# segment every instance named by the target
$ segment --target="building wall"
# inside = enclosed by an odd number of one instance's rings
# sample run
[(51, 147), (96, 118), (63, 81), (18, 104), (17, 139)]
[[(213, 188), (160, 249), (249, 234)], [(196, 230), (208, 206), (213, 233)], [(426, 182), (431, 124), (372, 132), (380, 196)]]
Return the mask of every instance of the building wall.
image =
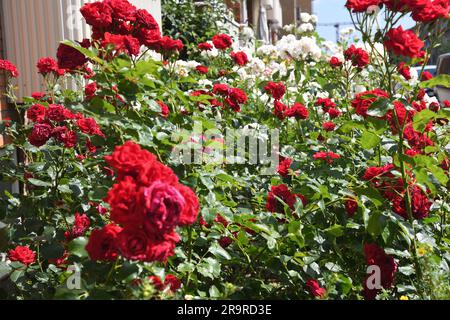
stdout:
[[(14, 116), (13, 115), (8, 104), (4, 95), (5, 94), (6, 84), (6, 77), (4, 73), (0, 71), (0, 121), (1, 121), (6, 118), (11, 118)], [(3, 40), (3, 20), (0, 14), (0, 59), (5, 59), (5, 56)], [(0, 147), (4, 145), (6, 141), (4, 136), (0, 135)], [(0, 1), (0, 13), (1, 11), (1, 3)]]
[(311, 14), (312, 12), (312, 1), (310, 0), (280, 0), (280, 3), (282, 7), (283, 13), (283, 25), (295, 24), (297, 19), (298, 7), (300, 11), (301, 12), (306, 12)]

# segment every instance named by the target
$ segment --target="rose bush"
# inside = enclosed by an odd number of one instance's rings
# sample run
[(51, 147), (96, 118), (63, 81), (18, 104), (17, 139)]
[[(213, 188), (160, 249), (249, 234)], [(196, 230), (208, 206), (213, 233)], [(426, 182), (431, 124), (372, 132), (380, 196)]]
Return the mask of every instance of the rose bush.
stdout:
[[(248, 298), (325, 299), (425, 299), (450, 297), (448, 265), (450, 244), (449, 226), (449, 102), (429, 97), (423, 89), (437, 85), (449, 86), (448, 75), (421, 81), (412, 66), (425, 65), (430, 56), (425, 40), (432, 48), (448, 26), (448, 2), (426, 0), (426, 7), (416, 1), (347, 1), (347, 6), (365, 42), (353, 44), (346, 38), (339, 45), (322, 41), (314, 31), (315, 18), (301, 17), (307, 25), (292, 29), (275, 44), (239, 48), (234, 38), (220, 32), (195, 44), (162, 35), (152, 16), (123, 0), (107, 0), (86, 4), (80, 11), (93, 30), (91, 39), (61, 44), (54, 58), (41, 58), (36, 67), (46, 85), (46, 92), (37, 92), (16, 107), (21, 118), (2, 122), (1, 132), (11, 138), (1, 158), (2, 181), (16, 182), (20, 193), (4, 192), (1, 198), (0, 248), (5, 257), (0, 263), (0, 298), (40, 299), (45, 298), (87, 299)], [(279, 161), (272, 175), (266, 172), (268, 163), (239, 161), (252, 155), (251, 148), (220, 162), (216, 157), (231, 148), (225, 141), (227, 129), (239, 128), (261, 145), (268, 142), (268, 129), (279, 129), (279, 146), (271, 151)], [(400, 16), (411, 15), (428, 37), (424, 39), (396, 24)], [(12, 63), (0, 60), (0, 66), (11, 80), (20, 75)], [(387, 25), (375, 29), (376, 11), (372, 6), (383, 6)], [(80, 288), (68, 287), (74, 268), (80, 269)], [(189, 161), (177, 151), (196, 150), (202, 161)], [(367, 272), (369, 266), (379, 269), (379, 286), (374, 286), (373, 274)], [(189, 46), (189, 56), (196, 60), (180, 60), (180, 52)], [(78, 90), (64, 90), (66, 79), (78, 84)], [(13, 83), (9, 82), (7, 96), (15, 102)], [(17, 149), (19, 162), (10, 160)]]

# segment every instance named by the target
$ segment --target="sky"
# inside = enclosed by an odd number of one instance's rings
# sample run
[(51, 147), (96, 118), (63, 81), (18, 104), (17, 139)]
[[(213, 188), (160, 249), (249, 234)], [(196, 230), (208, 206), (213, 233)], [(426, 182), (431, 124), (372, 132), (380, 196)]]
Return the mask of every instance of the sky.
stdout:
[[(345, 6), (346, 0), (313, 0), (313, 13), (317, 15), (319, 24), (324, 23), (347, 22), (352, 23), (348, 12)], [(331, 26), (317, 26), (317, 30), (320, 36), (327, 40), (336, 41), (336, 31), (335, 27)], [(405, 28), (409, 28), (415, 25), (412, 19), (407, 17), (401, 20), (401, 25)], [(347, 28), (352, 25), (341, 26), (341, 29)]]

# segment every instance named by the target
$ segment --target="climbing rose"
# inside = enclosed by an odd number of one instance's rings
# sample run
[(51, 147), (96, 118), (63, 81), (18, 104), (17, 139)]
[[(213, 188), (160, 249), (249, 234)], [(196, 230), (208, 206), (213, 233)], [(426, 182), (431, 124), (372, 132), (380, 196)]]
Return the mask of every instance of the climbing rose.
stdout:
[(88, 134), (102, 136), (100, 137), (104, 137), (104, 135), (101, 131), (96, 121), (92, 118), (82, 118), (77, 120), (77, 124), (81, 131)]
[(167, 36), (163, 36), (163, 37), (158, 40), (158, 41), (152, 48), (158, 52), (168, 54), (182, 51), (182, 50), (184, 46), (181, 40), (175, 39), (173, 39)]
[(181, 286), (181, 281), (175, 276), (170, 274), (165, 276), (164, 284), (161, 280), (160, 277), (156, 276), (150, 276), (149, 279), (150, 283), (154, 285), (154, 286), (157, 290), (162, 291), (169, 287), (170, 292), (174, 292), (178, 290)]
[(184, 198), (185, 204), (181, 212), (179, 222), (180, 225), (189, 225), (194, 223), (197, 219), (199, 211), (199, 202), (198, 198), (191, 188), (188, 187), (181, 184), (177, 184), (176, 187), (179, 192)]
[(354, 12), (364, 12), (371, 6), (378, 6), (383, 1), (381, 0), (347, 0), (346, 7)]
[(360, 69), (361, 69), (368, 65), (370, 61), (369, 55), (368, 54), (365, 50), (361, 48), (357, 48), (353, 45), (351, 45), (348, 49), (344, 51), (344, 55), (346, 59), (352, 62), (352, 65)]
[(28, 266), (36, 261), (36, 253), (33, 251), (27, 246), (17, 246), (16, 248), (9, 250), (8, 255), (9, 260), (21, 262), (23, 264)]
[(38, 60), (37, 66), (39, 74), (45, 75), (50, 73), (54, 73), (58, 74), (59, 70), (57, 61), (50, 57), (45, 57), (47, 58), (42, 58)]
[(85, 87), (85, 94), (86, 98), (91, 99), (94, 97), (97, 90), (97, 83), (95, 82), (94, 82), (87, 84)]
[(76, 238), (82, 236), (90, 226), (90, 220), (86, 214), (81, 214), (77, 212), (75, 214), (74, 224), (71, 231), (67, 234), (70, 239)]
[(404, 62), (400, 62), (397, 67), (397, 71), (407, 80), (409, 80), (411, 79), (411, 75), (409, 66), (407, 66)]
[(427, 81), (432, 79), (433, 77), (433, 76), (430, 72), (426, 71), (424, 71), (421, 75), (421, 80), (423, 81)]
[(366, 117), (369, 115), (367, 113), (369, 108), (378, 98), (379, 97), (388, 98), (389, 94), (384, 91), (380, 89), (373, 89), (375, 90), (362, 92), (356, 95), (355, 99), (351, 102), (352, 107), (355, 109), (355, 113), (361, 116)]
[(231, 55), (232, 59), (233, 57), (234, 62), (240, 66), (242, 66), (246, 65), (249, 61), (249, 60), (245, 52), (241, 51), (237, 52), (232, 52)]
[(19, 76), (19, 72), (17, 71), (17, 67), (9, 61), (7, 60), (0, 60), (0, 70), (4, 70), (10, 76), (15, 78)]
[(332, 67), (338, 67), (342, 66), (343, 63), (337, 57), (333, 56), (332, 58), (331, 56), (330, 62), (329, 62)]
[(324, 122), (323, 124), (323, 128), (327, 131), (333, 131), (336, 127), (336, 126), (333, 122), (329, 121), (330, 122)]
[(201, 74), (207, 74), (209, 70), (208, 67), (200, 65), (196, 67), (196, 70)]
[(280, 157), (280, 161), (278, 167), (277, 166), (277, 171), (282, 177), (286, 177), (287, 176), (291, 165), (293, 161), (292, 159), (288, 158)]
[(316, 106), (322, 106), (323, 110), (326, 112), (328, 112), (330, 108), (335, 108), (336, 106), (336, 105), (331, 99), (327, 98), (318, 98), (316, 102), (315, 103)]
[(113, 22), (112, 17), (112, 9), (108, 6), (106, 2), (95, 2), (93, 3), (88, 3), (83, 6), (80, 11), (83, 16), (88, 24), (94, 27), (99, 28), (106, 28), (110, 26)]
[(318, 297), (323, 298), (326, 296), (327, 292), (325, 288), (320, 287), (320, 286), (317, 280), (311, 279), (307, 281), (306, 285), (308, 289), (308, 290), (314, 297)]
[(80, 68), (87, 62), (87, 58), (80, 52), (74, 48), (67, 45), (61, 43), (59, 46), (57, 51), (58, 67), (62, 69), (75, 70)]
[(223, 34), (218, 34), (214, 36), (213, 35), (212, 41), (214, 45), (217, 49), (223, 50), (231, 47), (233, 43), (232, 39), (229, 35)]
[(293, 117), (297, 119), (303, 119), (303, 120), (308, 118), (309, 114), (308, 110), (305, 106), (300, 103), (295, 103), (293, 106), (286, 110), (285, 115), (287, 117)]
[(388, 50), (392, 51), (396, 55), (408, 57), (413, 58), (419, 57), (421, 50), (424, 46), (424, 42), (418, 38), (414, 32), (410, 30), (403, 30), (402, 26), (389, 30), (387, 34), (385, 39), (384, 44)]
[(198, 44), (198, 48), (203, 51), (208, 51), (213, 49), (213, 47), (210, 43), (206, 42), (203, 42)]
[(265, 91), (271, 94), (274, 99), (277, 100), (281, 99), (284, 95), (286, 91), (286, 87), (284, 85), (281, 81), (277, 83), (270, 81), (264, 88)]
[(325, 160), (330, 164), (334, 163), (334, 159), (339, 159), (340, 157), (341, 156), (333, 152), (329, 151), (330, 152), (318, 152), (313, 155), (314, 160)]
[(281, 120), (285, 119), (285, 113), (288, 108), (287, 106), (282, 103), (278, 100), (275, 100), (274, 103), (274, 110), (273, 112), (276, 117)]
[(358, 208), (358, 204), (356, 200), (352, 198), (345, 200), (345, 207), (347, 214), (349, 217), (353, 217), (355, 214)]
[(117, 35), (106, 32), (104, 38), (101, 44), (103, 48), (104, 47), (110, 46), (118, 53), (125, 53), (131, 56), (137, 56), (140, 52), (140, 43), (138, 39), (132, 36), (128, 35)]
[(271, 187), (271, 191), (268, 194), (266, 202), (266, 209), (271, 212), (275, 212), (282, 213), (284, 212), (284, 204), (278, 200), (278, 198), (282, 200), (292, 211), (293, 209), (297, 198), (300, 198), (304, 206), (306, 205), (306, 199), (302, 195), (298, 194), (294, 194), (290, 192), (288, 188), (284, 183), (280, 185)]
[(411, 1), (412, 3), (419, 2), (413, 7), (412, 17), (415, 21), (420, 22), (431, 22), (439, 18), (448, 18), (449, 10), (449, 4), (448, 0), (428, 0), (424, 1)]
[(117, 239), (118, 235), (122, 230), (122, 228), (113, 224), (109, 224), (100, 229), (93, 230), (89, 238), (86, 248), (91, 260), (96, 261), (115, 261), (118, 255)]
[(169, 108), (166, 104), (161, 101), (157, 101), (157, 102), (161, 109), (161, 113), (160, 113), (163, 118), (168, 118), (170, 112)]
[(46, 110), (45, 106), (38, 104), (34, 104), (28, 109), (26, 113), (27, 119), (28, 119), (34, 122), (39, 123), (44, 121), (46, 116)]
[(52, 127), (50, 124), (46, 123), (36, 123), (31, 133), (28, 137), (29, 142), (34, 146), (39, 147), (43, 145), (47, 142), (51, 135), (52, 131)]

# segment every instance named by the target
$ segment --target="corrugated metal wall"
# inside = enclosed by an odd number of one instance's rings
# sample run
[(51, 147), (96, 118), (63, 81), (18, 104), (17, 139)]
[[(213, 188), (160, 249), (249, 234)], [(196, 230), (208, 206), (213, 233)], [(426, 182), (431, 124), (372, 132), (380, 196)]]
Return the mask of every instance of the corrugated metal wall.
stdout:
[[(58, 44), (64, 39), (79, 40), (90, 36), (89, 26), (85, 24), (79, 10), (84, 4), (96, 0), (1, 0), (3, 8), (4, 41), (6, 58), (16, 64), (21, 74), (18, 80), (18, 97), (29, 96), (33, 92), (42, 90), (41, 78), (37, 75), (36, 64), (39, 58), (50, 56), (55, 57)], [(161, 11), (160, 0), (129, 0), (138, 7), (146, 9), (155, 16), (156, 21), (161, 21)]]

